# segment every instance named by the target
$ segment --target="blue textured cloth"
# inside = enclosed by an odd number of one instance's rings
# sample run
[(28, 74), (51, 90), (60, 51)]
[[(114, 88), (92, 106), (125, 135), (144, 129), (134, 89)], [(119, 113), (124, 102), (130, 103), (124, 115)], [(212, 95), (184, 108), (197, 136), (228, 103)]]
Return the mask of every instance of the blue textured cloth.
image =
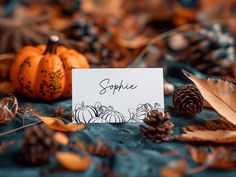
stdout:
[[(186, 143), (176, 142), (155, 143), (144, 137), (139, 130), (139, 123), (129, 123), (125, 124), (90, 124), (82, 131), (75, 132), (70, 134), (70, 142), (78, 138), (87, 143), (95, 143), (98, 137), (108, 143), (108, 145), (117, 150), (127, 150), (128, 154), (119, 153), (107, 158), (103, 158), (92, 156), (92, 164), (89, 169), (83, 172), (79, 172), (75, 173), (67, 171), (59, 172), (53, 172), (49, 173), (49, 176), (96, 176), (104, 176), (104, 173), (98, 168), (96, 164), (103, 163), (121, 176), (159, 176), (159, 168), (167, 164), (171, 160), (179, 158), (176, 156), (171, 156), (163, 155), (162, 152), (172, 150), (179, 151), (187, 160), (190, 167), (196, 166), (191, 159), (185, 148)], [(50, 164), (39, 167), (29, 167), (20, 165), (14, 161), (14, 154), (20, 152), (20, 140), (24, 134), (24, 130), (19, 131), (2, 137), (0, 137), (0, 142), (12, 140), (16, 143), (8, 148), (6, 152), (0, 155), (0, 177), (27, 177), (40, 176), (43, 169), (48, 168), (52, 168), (58, 165), (58, 163), (53, 156)], [(187, 119), (177, 115), (174, 111), (171, 97), (165, 97), (165, 107), (170, 110), (171, 118), (175, 125), (174, 130), (175, 134), (180, 134), (181, 128), (189, 124), (201, 124), (204, 119), (213, 119), (217, 114), (216, 112), (209, 110), (204, 110), (194, 119)], [(57, 106), (62, 106), (71, 111), (71, 99), (50, 103), (31, 102), (20, 100), (20, 106), (23, 107), (29, 105), (42, 114), (42, 115), (49, 116), (53, 114)], [(180, 67), (191, 71), (200, 76), (205, 76), (193, 69), (187, 67), (170, 65), (169, 69), (165, 73), (166, 78), (177, 86), (178, 85), (189, 83), (189, 80), (182, 75)], [(208, 176), (220, 177), (225, 176), (236, 176), (236, 171), (234, 170), (223, 171), (209, 169), (191, 176), (197, 176), (201, 177)], [(0, 133), (18, 127), (22, 124), (22, 119), (16, 117), (12, 122), (5, 125), (0, 126)], [(38, 118), (27, 118), (24, 123), (27, 124), (38, 121)], [(71, 120), (65, 120), (65, 122), (69, 122)]]

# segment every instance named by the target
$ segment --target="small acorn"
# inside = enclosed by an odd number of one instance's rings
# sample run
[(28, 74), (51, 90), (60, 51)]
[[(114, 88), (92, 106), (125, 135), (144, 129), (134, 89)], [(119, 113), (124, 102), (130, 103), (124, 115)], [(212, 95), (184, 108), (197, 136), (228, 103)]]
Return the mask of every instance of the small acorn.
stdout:
[(191, 85), (186, 85), (179, 87), (174, 90), (173, 97), (173, 103), (176, 111), (180, 114), (188, 117), (191, 118), (195, 117), (195, 115), (202, 111), (204, 100), (204, 99), (199, 90), (195, 86), (190, 84)]

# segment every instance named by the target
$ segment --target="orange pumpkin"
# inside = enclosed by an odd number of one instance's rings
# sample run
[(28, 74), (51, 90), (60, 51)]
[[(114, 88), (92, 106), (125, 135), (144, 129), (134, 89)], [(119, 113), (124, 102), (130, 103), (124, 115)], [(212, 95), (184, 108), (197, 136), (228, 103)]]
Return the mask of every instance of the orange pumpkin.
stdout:
[(50, 36), (47, 46), (41, 45), (35, 47), (31, 46), (27, 46), (20, 50), (13, 63), (11, 69), (10, 76), (13, 83), (16, 88), (19, 92), (28, 96), (32, 98), (38, 98), (46, 100), (54, 100), (60, 97), (67, 97), (71, 96), (72, 92), (72, 68), (89, 68), (89, 64), (87, 60), (83, 55), (72, 49), (67, 48), (62, 46), (57, 46), (59, 40), (59, 36)]

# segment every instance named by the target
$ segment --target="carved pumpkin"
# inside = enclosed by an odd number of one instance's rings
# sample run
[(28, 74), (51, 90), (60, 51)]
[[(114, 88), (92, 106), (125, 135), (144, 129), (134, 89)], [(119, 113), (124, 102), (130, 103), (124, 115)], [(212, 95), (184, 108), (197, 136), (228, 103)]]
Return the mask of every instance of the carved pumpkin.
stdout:
[(81, 104), (77, 104), (75, 107), (74, 111), (73, 122), (82, 123), (89, 123), (90, 120), (99, 116), (98, 115), (96, 108), (92, 106), (88, 105), (86, 105), (82, 102)]
[(111, 106), (109, 106), (108, 109), (100, 113), (99, 117), (105, 121), (109, 123), (124, 123), (125, 121), (125, 119), (123, 115), (119, 112), (114, 110), (115, 109)]
[(67, 97), (71, 96), (72, 92), (72, 76), (71, 72), (72, 68), (90, 68), (87, 60), (84, 56), (72, 49), (67, 48), (62, 46), (57, 46), (59, 40), (59, 36), (51, 36), (47, 46), (43, 45), (40, 45), (36, 47), (31, 46), (27, 46), (20, 50), (13, 63), (11, 69), (10, 76), (13, 83), (17, 90), (21, 93), (33, 98), (38, 98), (46, 100), (54, 100), (60, 97)]

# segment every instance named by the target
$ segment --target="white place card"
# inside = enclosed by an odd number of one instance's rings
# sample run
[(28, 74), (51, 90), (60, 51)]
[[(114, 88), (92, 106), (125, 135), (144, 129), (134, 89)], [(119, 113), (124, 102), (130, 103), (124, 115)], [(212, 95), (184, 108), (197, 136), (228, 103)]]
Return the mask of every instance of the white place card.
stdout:
[(163, 72), (163, 68), (126, 68), (124, 69), (72, 69), (72, 101), (73, 117), (72, 119), (74, 123), (113, 123), (136, 122), (141, 122), (149, 111), (153, 109), (157, 109), (164, 110)]

